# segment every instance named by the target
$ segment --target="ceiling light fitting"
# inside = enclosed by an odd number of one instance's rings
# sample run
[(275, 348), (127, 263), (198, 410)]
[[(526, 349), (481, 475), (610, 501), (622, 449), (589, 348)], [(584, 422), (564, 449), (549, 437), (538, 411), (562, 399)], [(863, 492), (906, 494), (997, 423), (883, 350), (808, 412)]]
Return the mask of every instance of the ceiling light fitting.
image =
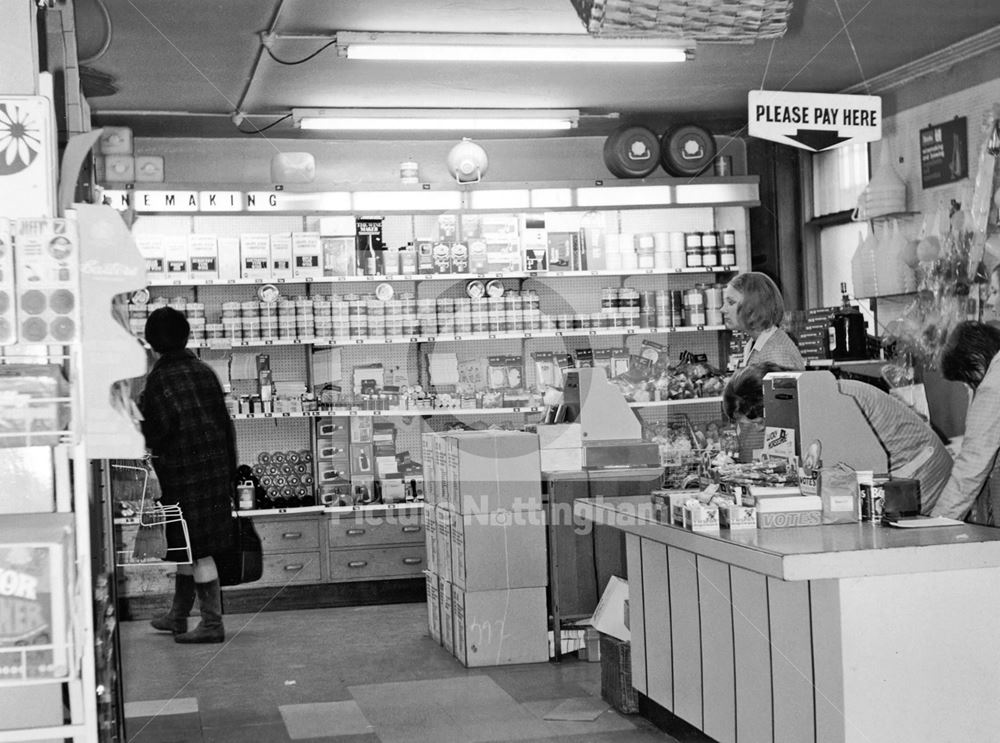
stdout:
[(580, 115), (578, 110), (501, 109), (318, 109), (296, 108), (291, 111), (295, 125), (302, 129), (349, 131), (527, 131), (554, 131), (574, 129), (577, 125)]
[(692, 58), (695, 44), (691, 41), (651, 39), (604, 39), (582, 34), (449, 34), (415, 33), (337, 32), (338, 54), (354, 60), (455, 61), (467, 62), (610, 63), (642, 63), (653, 64), (682, 62)]

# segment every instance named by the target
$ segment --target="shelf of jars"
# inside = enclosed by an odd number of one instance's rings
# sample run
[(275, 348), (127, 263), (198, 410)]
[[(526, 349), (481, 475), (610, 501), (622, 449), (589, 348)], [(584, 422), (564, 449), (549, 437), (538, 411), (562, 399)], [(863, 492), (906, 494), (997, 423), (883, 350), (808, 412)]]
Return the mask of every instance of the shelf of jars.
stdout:
[(695, 326), (659, 327), (584, 328), (547, 331), (452, 334), (417, 336), (370, 336), (316, 337), (242, 339), (222, 338), (189, 342), (188, 347), (221, 350), (238, 347), (313, 345), (318, 346), (419, 344), (440, 342), (499, 340), (516, 340), (542, 338), (646, 335), (693, 332), (713, 332), (725, 330), (725, 325), (699, 325)]
[(637, 268), (609, 270), (502, 271), (481, 273), (406, 274), (360, 275), (289, 278), (217, 279), (181, 279), (150, 282), (149, 288), (227, 286), (258, 286), (267, 284), (286, 285), (310, 284), (314, 285), (360, 283), (450, 281), (545, 278), (571, 279), (576, 278), (607, 277), (664, 276), (682, 274), (727, 274), (739, 271), (735, 265), (705, 267)]
[[(263, 420), (340, 417), (345, 418), (422, 416), (435, 417), (451, 417), (465, 415), (497, 416), (519, 414), (538, 414), (546, 412), (545, 406), (519, 406), (485, 408), (475, 407), (407, 407), (379, 408), (328, 408), (313, 410), (235, 413), (230, 416), (232, 420)], [(679, 405), (721, 404), (722, 398), (718, 396), (657, 400), (627, 403), (632, 409), (663, 408)]]

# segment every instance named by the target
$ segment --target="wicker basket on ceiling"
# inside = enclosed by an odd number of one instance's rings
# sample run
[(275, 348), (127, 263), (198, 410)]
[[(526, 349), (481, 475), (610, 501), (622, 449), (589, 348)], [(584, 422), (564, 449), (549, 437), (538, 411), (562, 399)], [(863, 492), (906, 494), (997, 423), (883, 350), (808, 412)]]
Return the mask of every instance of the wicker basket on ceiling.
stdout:
[(749, 42), (780, 37), (785, 33), (792, 0), (571, 0), (590, 34), (599, 37), (663, 37), (707, 41)]

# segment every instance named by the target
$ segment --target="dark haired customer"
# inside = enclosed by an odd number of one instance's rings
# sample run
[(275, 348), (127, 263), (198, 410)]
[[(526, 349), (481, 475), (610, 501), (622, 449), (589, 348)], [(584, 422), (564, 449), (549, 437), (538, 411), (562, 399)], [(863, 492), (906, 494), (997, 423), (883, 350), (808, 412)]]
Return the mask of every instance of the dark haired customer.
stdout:
[(805, 368), (805, 363), (796, 345), (789, 335), (779, 327), (784, 315), (784, 303), (778, 286), (765, 274), (757, 272), (747, 272), (735, 276), (723, 290), (722, 311), (723, 319), (727, 328), (748, 334), (752, 338), (745, 346), (740, 366), (748, 366), (753, 364), (774, 363), (791, 370), (801, 370)]
[[(215, 372), (186, 348), (190, 325), (183, 314), (167, 306), (150, 313), (145, 328), (146, 339), (158, 357), (148, 375), (139, 406), (144, 417), (142, 428), (162, 492), (161, 502), (166, 505), (179, 504), (188, 528), (193, 564), (178, 564), (174, 594), (171, 610), (151, 621), (155, 629), (172, 632), (177, 643), (218, 643), (224, 641), (220, 586), (214, 555), (224, 553), (232, 544), (232, 498), (236, 469), (235, 433), (225, 403), (223, 390)], [(178, 524), (167, 524), (168, 547), (175, 548), (184, 544)], [(189, 632), (186, 624), (197, 594), (201, 623)], [(180, 560), (187, 559), (171, 549), (167, 559)]]
[[(838, 390), (845, 397), (844, 404), (855, 404), (881, 444), (887, 456), (890, 475), (897, 478), (914, 478), (920, 482), (922, 508), (926, 511), (935, 504), (951, 472), (952, 460), (938, 435), (910, 408), (900, 400), (863, 381), (840, 379), (836, 381)], [(764, 413), (763, 380), (765, 375), (772, 372), (788, 371), (772, 362), (740, 369), (730, 380), (723, 393), (723, 404), (726, 415), (740, 426), (762, 426)]]
[(966, 419), (964, 436), (949, 479), (931, 514), (996, 526), (1000, 517), (1000, 475), (996, 475), (1000, 448), (1000, 329), (988, 324), (963, 321), (949, 333), (941, 358), (941, 372), (946, 379), (966, 383), (973, 392)]

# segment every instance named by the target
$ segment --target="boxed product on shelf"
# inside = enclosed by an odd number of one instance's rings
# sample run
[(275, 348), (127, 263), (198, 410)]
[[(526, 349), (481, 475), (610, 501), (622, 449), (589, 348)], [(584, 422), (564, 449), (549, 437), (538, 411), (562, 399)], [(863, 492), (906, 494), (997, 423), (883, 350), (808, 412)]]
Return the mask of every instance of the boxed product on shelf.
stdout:
[(426, 503), (422, 518), (422, 525), (424, 530), (425, 542), (426, 563), (428, 571), (437, 575), (439, 571), (439, 563), (437, 537), (437, 524), (433, 506)]
[(166, 267), (166, 279), (173, 281), (186, 281), (191, 280), (189, 256), (188, 235), (180, 235), (168, 234), (163, 237), (164, 243), (164, 252)]
[(188, 236), (188, 253), (190, 277), (192, 280), (215, 279), (219, 278), (218, 265), (218, 244), (216, 235), (195, 233)]
[(323, 277), (322, 248), (319, 234), (315, 232), (292, 232), (292, 277), (296, 279), (319, 278)]
[(355, 221), (356, 251), (356, 264), (363, 269), (361, 273), (368, 275), (376, 275), (382, 273), (380, 264), (382, 252), (384, 248), (383, 239), (383, 219), (379, 217), (357, 217)]
[(270, 279), (270, 235), (266, 233), (245, 233), (240, 236), (240, 253), (241, 279)]
[(218, 269), (219, 279), (226, 281), (236, 281), (241, 278), (240, 257), (240, 237), (226, 236), (219, 236), (217, 240), (218, 256)]
[(788, 496), (758, 497), (754, 499), (757, 512), (757, 528), (774, 528), (798, 526), (819, 526), (822, 522), (822, 503), (819, 496), (792, 495)]
[(65, 678), (73, 672), (72, 634), (74, 609), (71, 599), (74, 583), (73, 515), (68, 513), (28, 514), (0, 518), (0, 685), (42, 682)]
[(524, 271), (544, 271), (551, 267), (558, 268), (562, 266), (552, 264), (544, 218), (540, 216), (534, 216), (524, 215), (521, 233), (521, 247), (524, 258)]
[(433, 518), (435, 521), (437, 566), (439, 575), (445, 580), (451, 582), (453, 574), (451, 560), (451, 533), (453, 513), (447, 504), (439, 504), (433, 507), (433, 513), (424, 513), (427, 519)]
[(323, 276), (352, 276), (356, 274), (356, 261), (355, 238), (351, 236), (321, 236), (321, 243), (323, 259)]
[(448, 575), (442, 574), (439, 580), (439, 597), (441, 624), (441, 636), (443, 648), (451, 653), (455, 652), (455, 644), (453, 602), (453, 587)]
[[(519, 234), (520, 220), (518, 214), (463, 214), (461, 219), (462, 235), (470, 246), (470, 264), (474, 243), (485, 244), (486, 260), (484, 271), (522, 271), (521, 243)], [(481, 250), (477, 244), (476, 251)]]
[(0, 498), (0, 514), (7, 514), (52, 511), (55, 497), (55, 487), (53, 449), (48, 446), (20, 446), (0, 449), (0, 480), (3, 484), (3, 494)]
[(291, 233), (271, 233), (270, 238), (270, 278), (277, 280), (288, 280), (293, 278), (293, 250)]
[[(452, 585), (451, 610), (454, 654), (465, 667), (479, 667), (526, 663), (547, 662), (549, 658), (548, 647), (548, 616), (545, 587), (519, 588), (503, 590), (467, 592)], [(442, 622), (443, 631), (447, 629), (447, 622)]]
[(450, 547), (452, 568), (452, 580), (456, 587), (466, 591), (476, 591), (547, 586), (546, 536), (543, 510), (529, 511), (510, 511), (502, 510), (478, 514), (452, 514)]
[(166, 256), (163, 236), (159, 234), (135, 234), (134, 237), (137, 248), (145, 261), (147, 275), (150, 282), (154, 283), (166, 278)]

